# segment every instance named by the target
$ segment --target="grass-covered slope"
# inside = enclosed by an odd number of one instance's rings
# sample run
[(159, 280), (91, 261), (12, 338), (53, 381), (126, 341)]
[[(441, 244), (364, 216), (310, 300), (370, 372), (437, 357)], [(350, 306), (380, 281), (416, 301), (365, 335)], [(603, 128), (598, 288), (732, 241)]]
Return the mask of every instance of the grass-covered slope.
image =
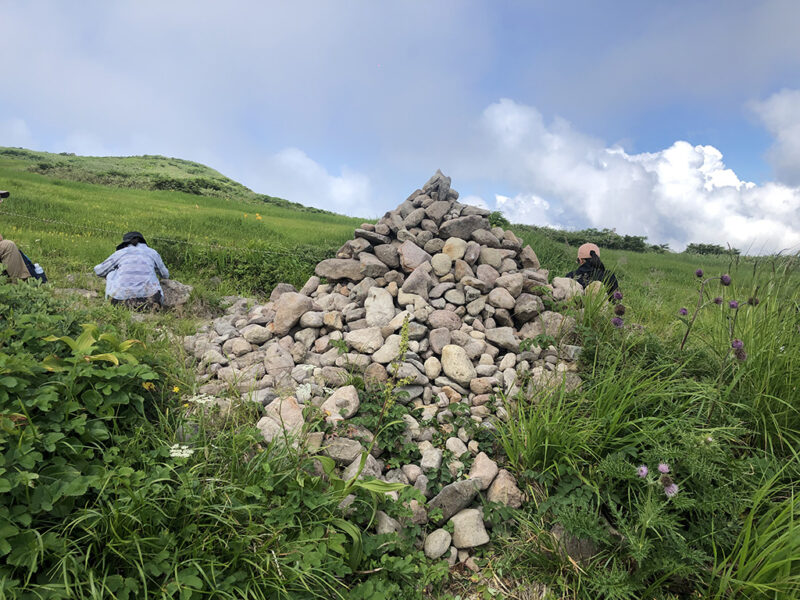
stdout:
[[(319, 211), (309, 211), (299, 205), (253, 202), (252, 192), (206, 167), (185, 161), (152, 157), (110, 158), (65, 157), (12, 149), (0, 150), (0, 189), (8, 189), (12, 195), (0, 205), (0, 234), (17, 242), (29, 256), (43, 265), (57, 284), (62, 273), (79, 279), (112, 252), (125, 231), (140, 230), (178, 278), (198, 283), (215, 275), (229, 283), (233, 290), (268, 292), (274, 284), (283, 281), (301, 285), (317, 262), (327, 257), (349, 238), (361, 220)], [(154, 191), (134, 186), (122, 187), (93, 181), (91, 175), (112, 167), (120, 172), (132, 173), (131, 180), (145, 181), (168, 172), (176, 181), (187, 180), (193, 169), (201, 170), (204, 178), (217, 180), (237, 193), (231, 196), (203, 195), (172, 190)], [(55, 167), (43, 173), (31, 157), (40, 156), (45, 160), (75, 161), (76, 167)]]
[(127, 188), (156, 191), (177, 191), (193, 195), (213, 197), (267, 204), (310, 213), (328, 213), (328, 211), (306, 206), (276, 197), (256, 193), (245, 186), (202, 164), (182, 159), (153, 155), (121, 157), (102, 157), (78, 156), (71, 153), (53, 153), (16, 148), (0, 147), (0, 164), (9, 169), (41, 174), (55, 179), (96, 184), (118, 188)]

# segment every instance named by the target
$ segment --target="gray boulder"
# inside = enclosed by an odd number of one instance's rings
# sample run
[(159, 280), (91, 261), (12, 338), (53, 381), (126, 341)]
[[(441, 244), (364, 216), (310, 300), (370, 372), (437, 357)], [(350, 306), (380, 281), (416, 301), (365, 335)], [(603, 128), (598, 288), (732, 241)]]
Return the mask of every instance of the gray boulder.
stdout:
[(473, 480), (461, 480), (452, 483), (444, 487), (428, 504), (429, 510), (438, 508), (442, 510), (442, 516), (438, 523), (444, 522), (448, 520), (454, 515), (470, 504), (478, 493), (479, 489), (479, 484)]

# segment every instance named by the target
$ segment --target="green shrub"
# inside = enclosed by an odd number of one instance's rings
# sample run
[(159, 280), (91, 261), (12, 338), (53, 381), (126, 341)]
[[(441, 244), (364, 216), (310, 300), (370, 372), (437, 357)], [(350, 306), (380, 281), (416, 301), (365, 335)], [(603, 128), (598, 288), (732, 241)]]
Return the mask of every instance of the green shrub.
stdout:
[(94, 326), (83, 325), (82, 330), (71, 317), (60, 312), (43, 291), (34, 286), (1, 285), (0, 297), (0, 430), (0, 532), (0, 579), (7, 583), (35, 580), (52, 564), (53, 555), (63, 549), (65, 537), (54, 529), (66, 516), (96, 500), (115, 464), (113, 447), (125, 443), (126, 435), (135, 429), (142, 418), (146, 392), (158, 375), (148, 366), (140, 364), (133, 353), (138, 347), (133, 341), (121, 342), (109, 333), (100, 334)]

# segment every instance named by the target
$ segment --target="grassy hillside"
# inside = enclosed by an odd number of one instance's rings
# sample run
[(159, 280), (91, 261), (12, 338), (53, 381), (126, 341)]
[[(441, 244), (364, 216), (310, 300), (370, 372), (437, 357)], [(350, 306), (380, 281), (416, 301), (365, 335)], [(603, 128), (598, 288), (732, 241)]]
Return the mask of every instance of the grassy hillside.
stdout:
[(11, 170), (42, 174), (55, 179), (96, 184), (118, 188), (127, 188), (156, 191), (177, 191), (195, 195), (261, 203), (313, 213), (329, 213), (322, 210), (255, 192), (209, 167), (192, 161), (155, 155), (120, 157), (100, 157), (78, 156), (71, 153), (52, 153), (16, 148), (0, 147), (0, 165)]
[[(0, 149), (0, 188), (11, 191), (11, 197), (0, 205), (0, 233), (18, 243), (28, 255), (45, 266), (58, 286), (63, 284), (62, 276), (69, 275), (87, 284), (85, 274), (112, 252), (126, 230), (139, 230), (160, 253), (177, 278), (197, 283), (216, 275), (229, 284), (231, 290), (267, 293), (275, 283), (282, 281), (300, 284), (318, 261), (329, 256), (341, 244), (352, 237), (352, 231), (363, 221), (324, 212), (300, 210), (291, 204), (257, 203), (249, 190), (205, 167), (171, 159), (139, 157), (114, 159), (75, 157), (63, 157), (68, 166), (72, 160), (76, 167), (59, 167), (42, 172), (30, 158), (45, 153)], [(238, 194), (232, 197), (201, 195), (177, 191), (155, 191), (59, 178), (62, 168), (77, 178), (90, 179), (110, 164), (116, 164), (119, 172), (132, 172), (131, 180), (146, 181), (155, 173), (186, 174), (193, 169), (202, 169), (205, 178), (217, 177)]]

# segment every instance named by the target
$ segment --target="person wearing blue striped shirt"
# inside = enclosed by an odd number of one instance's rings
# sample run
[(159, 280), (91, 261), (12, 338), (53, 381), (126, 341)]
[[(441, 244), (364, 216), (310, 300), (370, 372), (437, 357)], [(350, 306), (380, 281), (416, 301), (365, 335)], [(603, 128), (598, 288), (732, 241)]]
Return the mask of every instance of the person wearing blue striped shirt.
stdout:
[(137, 310), (159, 308), (163, 302), (163, 294), (159, 278), (168, 279), (169, 273), (158, 252), (148, 246), (141, 233), (134, 231), (126, 233), (114, 253), (94, 268), (95, 274), (106, 279), (106, 297), (111, 299), (111, 304), (123, 304)]

